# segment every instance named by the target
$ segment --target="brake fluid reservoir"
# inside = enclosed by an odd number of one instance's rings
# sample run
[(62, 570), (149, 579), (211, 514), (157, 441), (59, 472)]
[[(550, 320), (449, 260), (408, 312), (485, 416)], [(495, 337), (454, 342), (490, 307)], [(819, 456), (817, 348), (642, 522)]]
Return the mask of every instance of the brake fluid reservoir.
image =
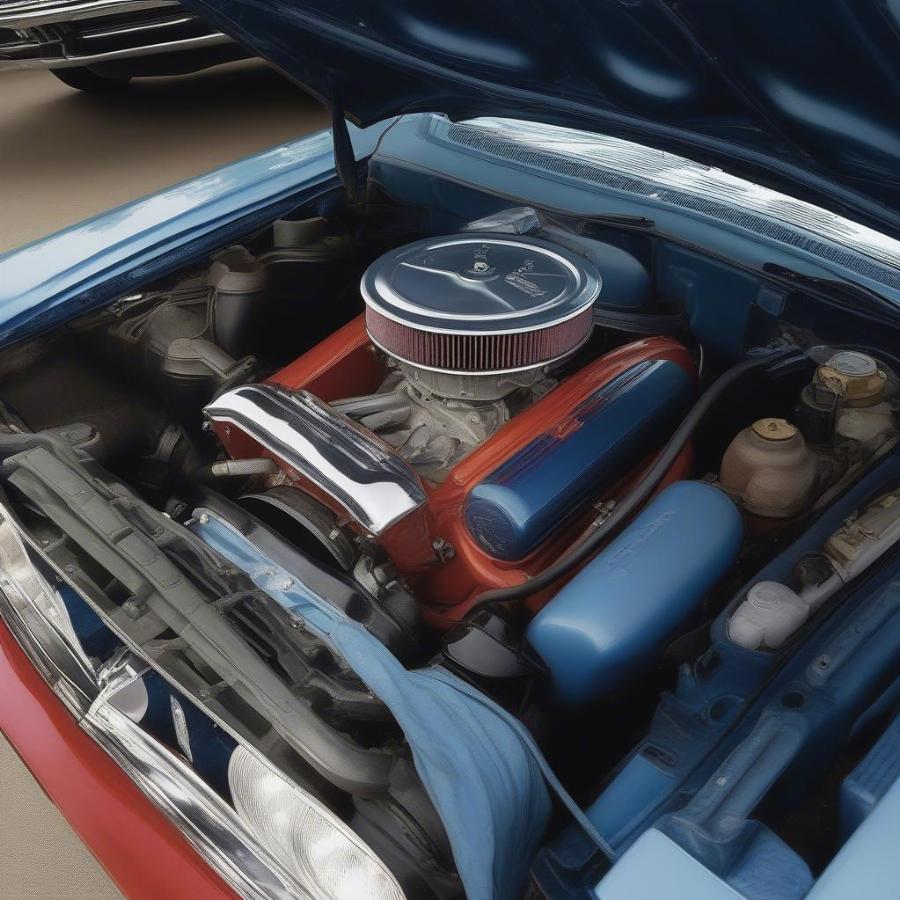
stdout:
[(818, 367), (815, 376), (815, 382), (828, 387), (840, 395), (844, 404), (853, 407), (865, 407), (874, 405), (882, 399), (887, 383), (887, 374), (871, 356), (855, 351), (841, 351), (832, 355), (825, 364)]

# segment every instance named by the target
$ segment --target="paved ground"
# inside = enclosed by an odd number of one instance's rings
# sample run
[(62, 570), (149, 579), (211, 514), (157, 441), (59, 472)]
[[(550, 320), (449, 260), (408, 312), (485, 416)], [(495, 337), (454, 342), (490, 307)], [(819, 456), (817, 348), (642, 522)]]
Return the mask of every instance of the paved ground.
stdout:
[(258, 63), (239, 63), (180, 78), (136, 80), (125, 93), (111, 97), (94, 97), (74, 92), (46, 72), (4, 72), (0, 78), (0, 253), (94, 214), (326, 124), (325, 111), (280, 76)]
[[(0, 253), (94, 214), (326, 124), (325, 111), (278, 75), (257, 63), (239, 63), (182, 78), (137, 80), (122, 97), (98, 98), (77, 94), (44, 72), (1, 73), (0, 80)], [(7, 742), (0, 740), (0, 898), (47, 898), (51, 900), (103, 900), (120, 895), (34, 781)]]

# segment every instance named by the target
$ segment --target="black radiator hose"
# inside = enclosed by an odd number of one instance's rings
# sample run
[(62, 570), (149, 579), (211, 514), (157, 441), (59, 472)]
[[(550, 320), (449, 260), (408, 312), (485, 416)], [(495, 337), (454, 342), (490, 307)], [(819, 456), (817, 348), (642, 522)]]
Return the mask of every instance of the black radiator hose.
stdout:
[(664, 447), (646, 475), (601, 524), (590, 535), (561, 558), (528, 581), (510, 587), (488, 590), (480, 596), (469, 612), (470, 616), (488, 605), (519, 600), (542, 591), (593, 555), (604, 541), (644, 503), (661, 482), (702, 420), (713, 406), (732, 385), (748, 373), (805, 359), (803, 352), (794, 347), (784, 347), (772, 350), (757, 350), (754, 355), (733, 366), (717, 378), (695, 403)]
[(688, 319), (682, 314), (638, 312), (607, 307), (595, 303), (593, 314), (593, 322), (595, 326), (628, 334), (659, 336), (682, 336), (690, 332)]

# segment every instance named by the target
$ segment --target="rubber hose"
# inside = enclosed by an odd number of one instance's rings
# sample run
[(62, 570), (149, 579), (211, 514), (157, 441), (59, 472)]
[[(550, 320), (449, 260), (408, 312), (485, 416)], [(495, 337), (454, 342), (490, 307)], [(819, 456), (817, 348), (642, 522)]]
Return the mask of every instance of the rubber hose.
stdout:
[(593, 312), (593, 324), (599, 327), (631, 334), (676, 336), (683, 335), (690, 330), (687, 321), (682, 314), (659, 314), (628, 311), (595, 305)]
[(749, 373), (772, 366), (794, 355), (802, 356), (802, 352), (792, 347), (771, 350), (738, 363), (720, 375), (695, 403), (664, 447), (646, 475), (591, 535), (556, 562), (527, 581), (510, 587), (489, 590), (480, 596), (469, 612), (469, 616), (491, 604), (519, 600), (542, 591), (593, 555), (614, 530), (626, 522), (635, 511), (645, 502), (660, 483), (710, 409), (734, 383)]

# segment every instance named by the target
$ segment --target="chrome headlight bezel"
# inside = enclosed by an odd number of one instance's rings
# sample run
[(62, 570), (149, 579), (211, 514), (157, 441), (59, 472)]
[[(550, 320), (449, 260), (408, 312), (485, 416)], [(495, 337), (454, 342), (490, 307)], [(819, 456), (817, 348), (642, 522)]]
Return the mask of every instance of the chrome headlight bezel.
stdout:
[[(314, 893), (265, 841), (253, 824), (203, 780), (190, 765), (115, 706), (115, 696), (153, 666), (112, 627), (124, 644), (123, 650), (98, 669), (82, 650), (60, 595), (41, 572), (41, 566), (53, 571), (92, 608), (90, 600), (50, 562), (5, 506), (0, 503), (0, 614), (20, 646), (84, 731), (112, 757), (151, 802), (164, 813), (211, 868), (240, 896), (260, 900), (295, 898), (324, 900), (325, 895)], [(350, 828), (261, 757), (258, 750), (238, 742), (241, 753), (265, 767), (299, 795), (303, 795), (323, 813), (342, 840), (352, 841), (382, 867), (381, 861)], [(384, 866), (397, 891), (383, 896), (403, 898), (402, 891)]]

